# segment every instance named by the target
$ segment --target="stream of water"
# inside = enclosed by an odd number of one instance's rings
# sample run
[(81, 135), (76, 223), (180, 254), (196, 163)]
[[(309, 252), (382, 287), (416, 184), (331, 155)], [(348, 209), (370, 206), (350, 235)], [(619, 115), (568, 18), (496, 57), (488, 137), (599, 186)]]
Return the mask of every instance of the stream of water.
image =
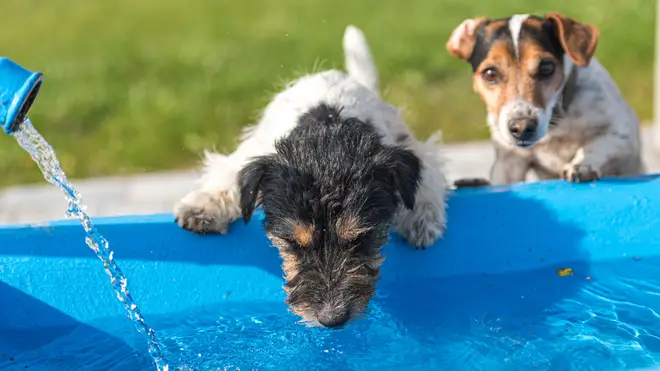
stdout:
[(78, 218), (87, 235), (85, 240), (87, 244), (102, 262), (118, 300), (124, 307), (128, 316), (134, 324), (138, 332), (144, 335), (146, 339), (149, 353), (159, 371), (169, 371), (169, 365), (163, 355), (154, 330), (148, 326), (138, 307), (133, 300), (127, 286), (127, 280), (119, 267), (114, 260), (112, 251), (107, 240), (100, 234), (85, 211), (85, 207), (81, 195), (68, 180), (59, 162), (53, 149), (45, 139), (41, 136), (28, 119), (24, 120), (12, 135), (18, 143), (31, 157), (41, 170), (46, 181), (56, 186), (63, 192), (68, 203), (67, 216)]

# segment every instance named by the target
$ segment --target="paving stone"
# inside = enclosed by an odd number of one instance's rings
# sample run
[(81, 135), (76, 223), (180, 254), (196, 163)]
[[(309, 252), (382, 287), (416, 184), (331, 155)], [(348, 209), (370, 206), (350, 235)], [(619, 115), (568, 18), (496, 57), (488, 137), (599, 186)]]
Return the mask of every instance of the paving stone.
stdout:
[[(176, 202), (184, 195), (195, 187), (198, 176), (197, 171), (187, 171), (144, 174), (127, 177), (113, 177), (86, 179), (75, 179), (71, 181), (81, 193), (89, 214), (94, 217), (102, 216), (131, 215), (171, 212)], [(7, 188), (0, 191), (0, 224), (15, 223), (36, 223), (51, 220), (62, 219), (67, 206), (61, 191), (44, 181), (44, 184)], [(488, 141), (445, 145), (444, 151), (448, 160), (447, 167), (449, 180), (468, 177), (487, 177), (494, 156), (492, 146)], [(643, 134), (643, 144), (644, 158), (649, 173), (660, 173), (660, 151), (654, 151), (651, 143), (652, 137), (650, 128), (645, 128)], [(532, 175), (529, 180), (535, 179)]]

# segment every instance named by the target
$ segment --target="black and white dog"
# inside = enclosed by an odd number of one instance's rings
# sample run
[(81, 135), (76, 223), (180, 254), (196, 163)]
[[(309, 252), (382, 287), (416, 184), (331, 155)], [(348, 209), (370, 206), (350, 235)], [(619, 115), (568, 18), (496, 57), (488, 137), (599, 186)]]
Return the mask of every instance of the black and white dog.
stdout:
[(307, 75), (291, 83), (270, 102), (257, 125), (246, 130), (237, 149), (229, 156), (207, 152), (200, 188), (186, 195), (176, 206), (175, 215), (180, 226), (196, 233), (227, 233), (229, 224), (242, 216), (248, 222), (255, 207), (263, 206), (267, 236), (280, 251), (286, 281), (287, 303), (308, 324), (337, 328), (362, 313), (374, 292), (383, 258), (379, 250), (387, 240), (390, 227), (416, 247), (424, 248), (434, 243), (444, 233), (446, 221), (445, 207), (447, 187), (443, 159), (435, 137), (423, 143), (415, 139), (404, 122), (397, 108), (383, 101), (379, 96), (377, 71), (364, 35), (359, 29), (349, 26), (344, 34), (344, 49), (348, 74), (333, 70)]

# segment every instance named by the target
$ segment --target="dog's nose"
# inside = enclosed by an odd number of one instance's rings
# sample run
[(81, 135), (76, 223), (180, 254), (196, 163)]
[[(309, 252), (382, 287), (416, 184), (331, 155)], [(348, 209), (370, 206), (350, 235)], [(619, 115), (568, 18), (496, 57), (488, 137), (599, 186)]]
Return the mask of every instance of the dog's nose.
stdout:
[(508, 124), (511, 135), (516, 139), (522, 141), (528, 141), (534, 139), (538, 124), (537, 118), (515, 118), (510, 120), (509, 120)]
[(329, 328), (337, 328), (342, 326), (347, 323), (350, 317), (350, 312), (343, 310), (339, 310), (330, 307), (326, 307), (318, 314), (317, 319), (319, 323), (324, 327)]

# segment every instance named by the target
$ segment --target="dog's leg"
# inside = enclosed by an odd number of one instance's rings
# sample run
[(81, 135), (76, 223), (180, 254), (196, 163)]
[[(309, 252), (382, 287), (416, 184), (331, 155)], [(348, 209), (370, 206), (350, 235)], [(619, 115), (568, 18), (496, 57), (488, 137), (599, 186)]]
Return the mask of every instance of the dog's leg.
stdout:
[(257, 140), (248, 134), (243, 141), (233, 153), (227, 156), (215, 153), (207, 153), (204, 162), (203, 173), (199, 182), (199, 188), (189, 193), (180, 200), (175, 207), (174, 213), (178, 224), (183, 228), (198, 234), (215, 233), (227, 234), (229, 224), (241, 216), (239, 204), (240, 199), (237, 184), (237, 175), (241, 167), (250, 157), (262, 154), (268, 150), (268, 146), (260, 145)]
[(430, 246), (443, 235), (446, 227), (446, 200), (448, 185), (445, 175), (445, 162), (439, 148), (435, 143), (435, 137), (425, 143), (414, 141), (410, 147), (422, 162), (423, 166), (420, 183), (417, 192), (413, 209), (409, 210), (402, 206), (397, 214), (393, 223), (393, 229), (417, 248)]
[(564, 180), (575, 182), (588, 182), (598, 180), (603, 176), (619, 175), (628, 172), (614, 165), (619, 163), (623, 164), (628, 162), (624, 158), (633, 156), (634, 146), (627, 138), (607, 133), (595, 138), (577, 151), (570, 163), (566, 164), (561, 175)]
[(529, 160), (514, 154), (504, 153), (500, 150), (496, 150), (495, 160), (491, 168), (490, 179), (492, 185), (505, 185), (515, 183), (524, 182), (527, 174), (531, 166)]

